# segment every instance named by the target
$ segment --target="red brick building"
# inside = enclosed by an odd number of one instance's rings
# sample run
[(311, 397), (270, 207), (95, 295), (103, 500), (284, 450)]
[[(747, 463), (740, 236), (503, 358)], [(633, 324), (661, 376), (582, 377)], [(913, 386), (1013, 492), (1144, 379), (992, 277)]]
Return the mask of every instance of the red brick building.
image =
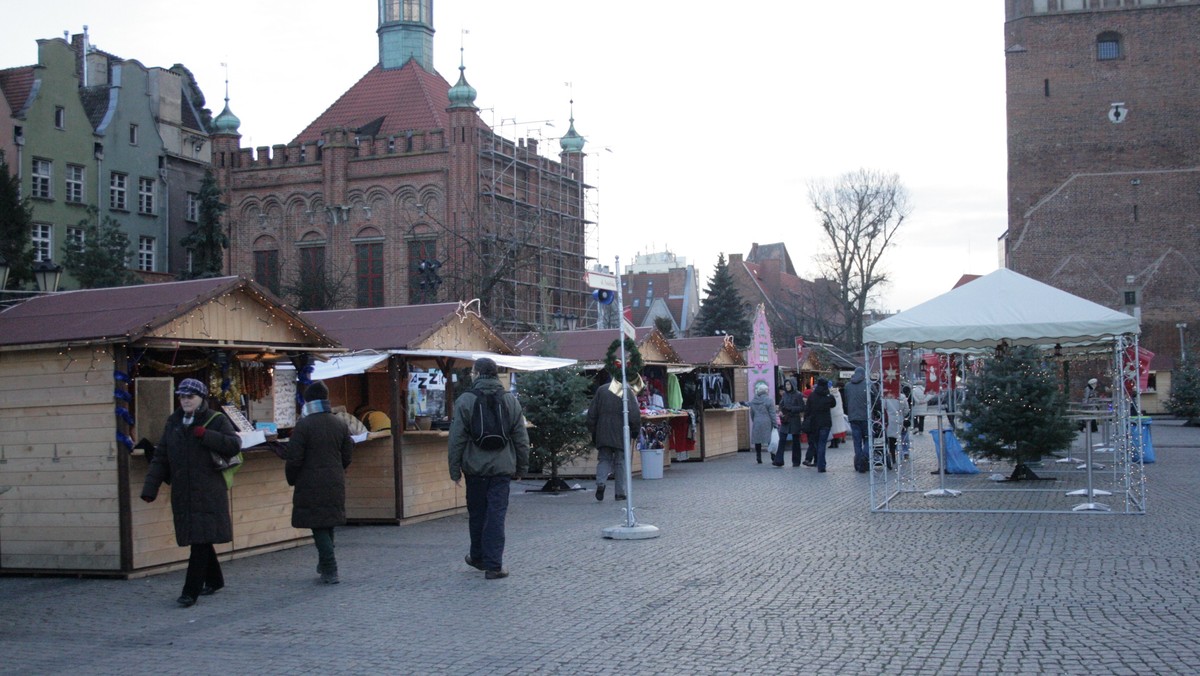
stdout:
[(1200, 3), (1195, 0), (1006, 0), (1005, 38), (1007, 82), (1009, 225), (1002, 239), (1006, 267), (1099, 303), (1141, 316), (1143, 345), (1161, 355), (1177, 355), (1181, 346), (1176, 323), (1187, 322), (1200, 329), (1200, 236), (1200, 105)]
[(764, 244), (753, 243), (749, 253), (745, 258), (739, 253), (729, 254), (728, 269), (741, 298), (751, 309), (762, 303), (776, 345), (786, 347), (794, 344), (795, 337), (803, 337), (809, 342), (819, 341), (854, 345), (855, 341), (847, 339), (839, 305), (836, 300), (838, 296), (836, 285), (828, 279), (807, 280), (798, 276), (785, 245), (781, 243)]
[(304, 309), (384, 306), (480, 298), (483, 316), (504, 331), (548, 325), (554, 313), (582, 315), (587, 297), (583, 284), (586, 230), (583, 138), (572, 127), (562, 139), (558, 161), (541, 156), (536, 139), (507, 140), (482, 121), (463, 67), (453, 88), (432, 66), (432, 0), (405, 2), (379, 0), (380, 62), (287, 144), (242, 149), (237, 119), (227, 107), (215, 120), (213, 164), (226, 193), (231, 231), (230, 272), (248, 275)]

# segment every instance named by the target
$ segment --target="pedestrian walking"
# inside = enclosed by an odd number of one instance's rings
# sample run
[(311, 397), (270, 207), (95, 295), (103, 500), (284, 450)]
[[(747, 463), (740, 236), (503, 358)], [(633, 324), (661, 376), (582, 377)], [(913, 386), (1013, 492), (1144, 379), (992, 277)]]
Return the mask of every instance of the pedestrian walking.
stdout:
[(346, 422), (331, 412), (328, 390), (321, 381), (308, 385), (304, 392), (303, 416), (294, 427), (287, 446), (285, 477), (289, 486), (294, 486), (293, 496), (292, 527), (311, 529), (318, 554), (317, 571), (323, 584), (339, 583), (338, 568), (335, 553), (334, 528), (346, 523), (345, 504), (346, 498), (345, 471), (351, 463), (353, 444)]
[(867, 387), (864, 367), (856, 367), (850, 380), (842, 389), (842, 397), (850, 427), (854, 448), (854, 468), (861, 473), (868, 471), (869, 454), (868, 446), (871, 442), (870, 433)]
[[(481, 358), (474, 362), (472, 388), (459, 396), (455, 401), (449, 434), (448, 456), (450, 477), (458, 487), (465, 476), (470, 542), (470, 549), (466, 559), (467, 564), (485, 572), (485, 579), (500, 579), (509, 576), (502, 564), (505, 545), (505, 520), (508, 506), (511, 480), (521, 476), (528, 470), (529, 454), (529, 441), (521, 406), (513, 395), (504, 390), (498, 379), (496, 363), (490, 358)], [(482, 447), (471, 431), (473, 410), (476, 404), (493, 397), (499, 401), (503, 422), (504, 442), (497, 450), (489, 450)]]
[(190, 378), (182, 380), (175, 391), (181, 406), (168, 417), (145, 478), (140, 499), (153, 503), (163, 482), (171, 485), (171, 504), (177, 545), (191, 547), (182, 593), (176, 601), (183, 607), (192, 607), (201, 595), (211, 595), (226, 584), (213, 545), (232, 541), (232, 532), (228, 488), (221, 469), (214, 463), (213, 454), (230, 459), (241, 451), (241, 441), (232, 422), (222, 412), (210, 410), (207, 401), (208, 387), (199, 380)]
[[(606, 488), (607, 478), (610, 473), (614, 476), (616, 501), (626, 499), (626, 477), (624, 463), (626, 439), (631, 444), (637, 439), (641, 424), (639, 407), (632, 383), (627, 397), (622, 397), (622, 382), (612, 378), (609, 383), (597, 389), (587, 413), (586, 422), (598, 455), (595, 495), (597, 501), (603, 501)], [(629, 437), (625, 436), (625, 417), (628, 413)]]
[(776, 455), (772, 458), (774, 466), (783, 466), (785, 455), (785, 442), (787, 438), (791, 437), (791, 463), (793, 467), (800, 467), (802, 460), (802, 452), (801, 439), (805, 401), (792, 379), (785, 380), (779, 407), (782, 421), (779, 446)]
[(763, 446), (769, 444), (772, 431), (776, 429), (778, 424), (774, 402), (769, 394), (769, 388), (766, 382), (760, 380), (755, 386), (755, 396), (749, 403), (751, 419), (751, 442), (754, 446), (757, 464), (762, 464), (762, 452)]
[(830, 394), (828, 382), (823, 378), (818, 381), (806, 403), (805, 414), (805, 424), (807, 432), (809, 453), (812, 457), (818, 472), (826, 473), (826, 446), (832, 425), (831, 412), (836, 404), (834, 397)]

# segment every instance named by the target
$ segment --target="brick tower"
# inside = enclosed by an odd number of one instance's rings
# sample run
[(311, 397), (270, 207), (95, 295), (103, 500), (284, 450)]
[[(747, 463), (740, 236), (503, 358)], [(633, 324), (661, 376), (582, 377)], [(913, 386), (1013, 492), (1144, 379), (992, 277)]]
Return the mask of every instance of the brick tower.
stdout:
[(1200, 131), (1196, 94), (1200, 91), (1200, 42), (1200, 0), (1006, 0), (1005, 36), (1007, 87), (1009, 222), (1003, 241), (1006, 267), (1107, 306), (1142, 317), (1142, 344), (1161, 355), (1177, 355), (1180, 348), (1175, 323), (1195, 320), (1200, 312)]

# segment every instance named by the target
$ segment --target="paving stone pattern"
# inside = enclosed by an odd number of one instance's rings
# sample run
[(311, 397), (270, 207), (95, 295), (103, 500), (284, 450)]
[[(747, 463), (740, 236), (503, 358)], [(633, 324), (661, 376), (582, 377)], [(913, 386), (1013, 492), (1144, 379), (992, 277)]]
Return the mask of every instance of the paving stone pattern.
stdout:
[(1147, 515), (955, 513), (873, 514), (868, 511), (867, 478), (852, 471), (850, 449), (831, 449), (828, 473), (755, 464), (752, 453), (670, 467), (662, 480), (634, 480), (639, 520), (660, 527), (661, 537), (640, 542), (602, 539), (602, 528), (625, 523), (618, 502), (597, 503), (591, 489), (554, 495), (514, 492), (508, 521), (507, 579), (490, 581), (462, 561), (467, 549), (466, 517), (457, 516), (400, 527), (348, 527), (337, 530), (341, 585), (321, 585), (315, 573), (316, 553), (312, 545), (223, 563), (228, 587), (187, 610), (176, 607), (183, 571), (138, 580), (0, 577), (0, 674), (281, 673), (300, 674), (1200, 674), (1200, 466), (1200, 430), (1157, 420), (1153, 431), (1157, 462), (1149, 466)]

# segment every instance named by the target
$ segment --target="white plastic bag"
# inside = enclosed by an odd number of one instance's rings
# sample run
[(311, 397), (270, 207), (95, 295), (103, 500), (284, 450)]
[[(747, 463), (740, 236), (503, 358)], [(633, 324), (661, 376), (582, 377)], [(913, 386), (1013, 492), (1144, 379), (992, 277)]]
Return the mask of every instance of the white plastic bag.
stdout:
[(768, 446), (768, 450), (770, 454), (774, 455), (777, 453), (780, 441), (780, 437), (778, 428), (773, 428)]

